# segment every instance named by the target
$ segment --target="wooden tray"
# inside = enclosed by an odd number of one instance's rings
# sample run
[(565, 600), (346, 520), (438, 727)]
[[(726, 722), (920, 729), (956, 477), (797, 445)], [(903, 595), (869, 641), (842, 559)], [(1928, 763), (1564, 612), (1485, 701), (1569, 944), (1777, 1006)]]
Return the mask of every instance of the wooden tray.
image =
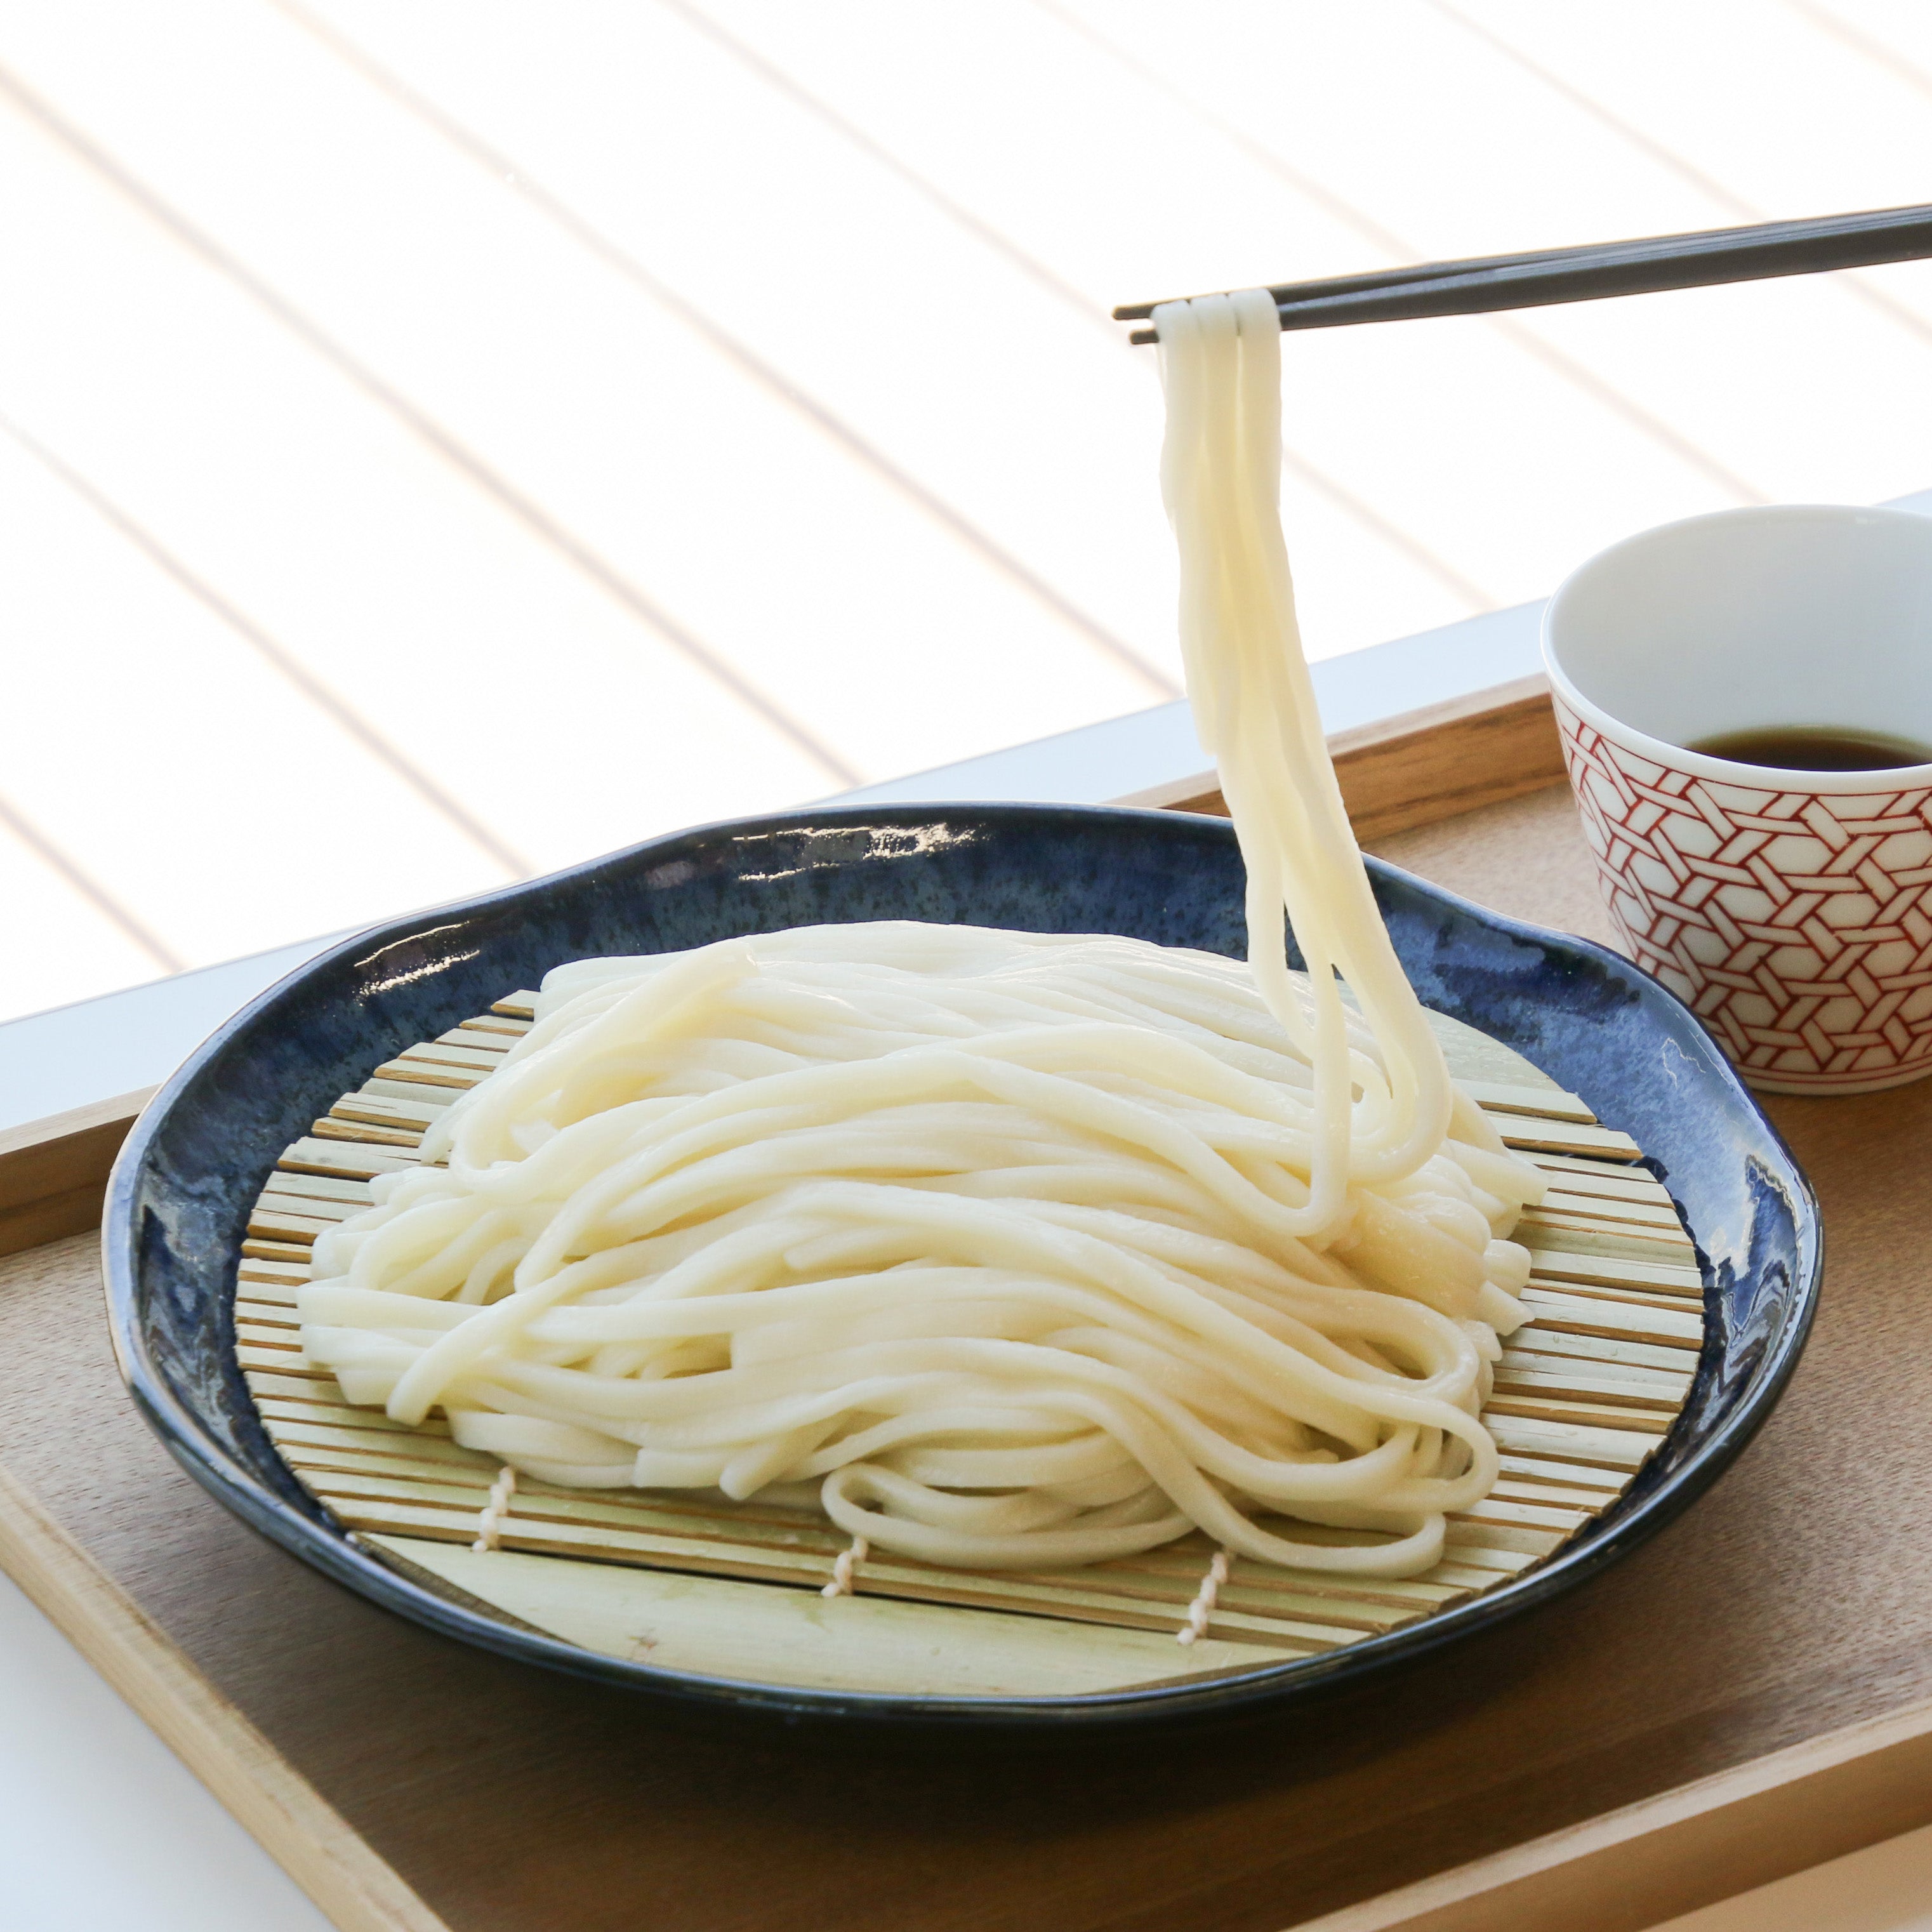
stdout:
[[(1832, 1263), (1810, 1352), (1763, 1436), (1708, 1498), (1586, 1592), (1324, 1713), (1226, 1736), (1033, 1756), (838, 1750), (806, 1738), (677, 1726), (638, 1704), (451, 1645), (384, 1615), (254, 1537), (180, 1474), (125, 1401), (109, 1355), (92, 1240), (56, 1239), (0, 1262), (0, 1559), (344, 1928), (460, 1932), (597, 1932), (644, 1923), (686, 1932), (757, 1932), (809, 1921), (866, 1932), (1141, 1932), (1635, 1928), (1932, 1820), (1932, 1546), (1924, 1407), (1932, 1300), (1920, 1283), (1918, 1197), (1932, 1132), (1931, 1083), (1858, 1099), (1776, 1100), (1773, 1112), (1824, 1199)], [(1384, 839), (1387, 856), (1504, 911), (1603, 936), (1602, 919), (1568, 794), (1553, 788)], [(0, 1216), (41, 1231), (98, 1179), (92, 1118), (20, 1138), (0, 1174)], [(1410, 738), (1401, 755), (1478, 793), (1486, 780), (1466, 750), (1499, 731), (1478, 711)]]

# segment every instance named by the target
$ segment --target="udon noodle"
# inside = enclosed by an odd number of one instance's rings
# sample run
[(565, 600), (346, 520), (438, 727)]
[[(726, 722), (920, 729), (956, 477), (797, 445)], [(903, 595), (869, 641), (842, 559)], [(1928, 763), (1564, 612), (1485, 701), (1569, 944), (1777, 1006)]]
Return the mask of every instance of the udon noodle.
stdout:
[[(299, 1310), (308, 1357), (335, 1371), (347, 1399), (418, 1424), (440, 1408), (457, 1441), (550, 1484), (689, 1490), (812, 1504), (866, 1546), (947, 1565), (1056, 1568), (1134, 1554), (1199, 1528), (1228, 1552), (1326, 1571), (1414, 1575), (1440, 1558), (1445, 1520), (1490, 1488), (1498, 1455), (1478, 1414), (1528, 1258), (1506, 1238), (1540, 1184), (1454, 1083), (1375, 907), (1326, 754), (1300, 646), (1278, 513), (1280, 348), (1273, 302), (1263, 293), (1157, 310), (1170, 406), (1163, 483), (1181, 554), (1183, 640), (1196, 721), (1218, 762), (1247, 868), (1250, 964), (1135, 940), (892, 922), (802, 928), (656, 957), (579, 961), (544, 980), (534, 1028), (429, 1131), (421, 1166), (376, 1182), (376, 1205), (320, 1237)], [(1308, 970), (1286, 965), (1286, 919)]]

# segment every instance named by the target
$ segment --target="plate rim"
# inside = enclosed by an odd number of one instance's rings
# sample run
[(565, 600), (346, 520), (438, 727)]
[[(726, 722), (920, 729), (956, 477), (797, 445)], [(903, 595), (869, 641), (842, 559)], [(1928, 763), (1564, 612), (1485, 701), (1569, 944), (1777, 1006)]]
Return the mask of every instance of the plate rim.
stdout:
[(859, 1722), (877, 1727), (1092, 1735), (1096, 1730), (1223, 1720), (1286, 1703), (1329, 1696), (1517, 1620), (1591, 1581), (1676, 1520), (1729, 1468), (1774, 1410), (1800, 1359), (1816, 1313), (1824, 1262), (1824, 1232), (1816, 1192), (1775, 1126), (1682, 1002), (1642, 968), (1596, 942), (1507, 916), (1366, 854), (1368, 873), (1508, 937), (1558, 949), (1638, 983), (1688, 1019), (1781, 1162), (1798, 1248), (1792, 1311), (1743, 1398), (1658, 1490), (1626, 1502), (1606, 1527), (1504, 1582), (1424, 1618), (1310, 1658), (1219, 1672), (1203, 1678), (1050, 1696), (969, 1696), (793, 1686), (699, 1675), (621, 1660), (481, 1615), (416, 1584), (352, 1540), (352, 1532), (308, 1515), (266, 1489), (174, 1393), (148, 1348), (140, 1323), (140, 1184), (149, 1152), (165, 1131), (171, 1111), (204, 1067), (302, 984), (353, 954), (418, 939), (452, 920), (514, 903), (668, 848), (810, 828), (899, 827), (944, 818), (1132, 822), (1234, 840), (1232, 823), (1202, 814), (1128, 807), (966, 800), (814, 807), (684, 827), (538, 878), (426, 908), (362, 929), (322, 950), (258, 994), (211, 1033), (158, 1089), (125, 1140), (109, 1179), (101, 1226), (103, 1280), (115, 1360), (136, 1407), (187, 1474), (261, 1535), (375, 1604), (445, 1636), (506, 1657), (686, 1708), (807, 1721)]

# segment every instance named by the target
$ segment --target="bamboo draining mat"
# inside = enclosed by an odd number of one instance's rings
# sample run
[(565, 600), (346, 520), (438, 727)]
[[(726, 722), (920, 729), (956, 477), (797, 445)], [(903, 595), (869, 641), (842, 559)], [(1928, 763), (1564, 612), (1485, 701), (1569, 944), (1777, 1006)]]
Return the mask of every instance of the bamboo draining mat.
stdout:
[[(1108, 1741), (1042, 1756), (814, 1748), (809, 1738), (709, 1726), (427, 1634), (329, 1582), (245, 1528), (182, 1474), (128, 1403), (107, 1345), (94, 1240), (82, 1234), (0, 1259), (0, 1558), (280, 1858), (356, 1932), (626, 1932), (642, 1918), (684, 1932), (785, 1932), (802, 1922), (882, 1932), (1280, 1932), (1347, 1913), (1322, 1932), (1627, 1932), (1932, 1819), (1932, 1445), (1924, 1427), (1932, 1314), (1920, 1253), (1932, 1083), (1851, 1100), (1774, 1100), (1771, 1110), (1822, 1198), (1832, 1251), (1824, 1301), (1804, 1363), (1762, 1436), (1713, 1492), (1586, 1591), (1338, 1704), (1226, 1736)], [(1603, 938), (1603, 914), (1567, 791), (1558, 788), (1386, 842), (1394, 860), (1508, 914)]]
[[(1508, 1142), (1545, 1168), (1551, 1191), (1517, 1232), (1533, 1256), (1529, 1322), (1509, 1339), (1484, 1417), (1503, 1452), (1502, 1480), (1481, 1504), (1450, 1520), (1446, 1559), (1414, 1580), (1364, 1580), (1236, 1558), (1204, 1642), (1175, 1642), (1214, 1551), (1199, 1534), (1138, 1557), (1062, 1572), (960, 1572), (876, 1552), (854, 1574), (855, 1597), (826, 1604), (818, 1597), (847, 1540), (813, 1514), (752, 1502), (722, 1507), (669, 1494), (566, 1490), (524, 1478), (496, 1520), (496, 1548), (472, 1549), (500, 1464), (454, 1444), (440, 1419), (416, 1430), (346, 1404), (333, 1376), (302, 1356), (294, 1304), (316, 1234), (369, 1204), (370, 1178), (413, 1163), (423, 1131), (458, 1096), (484, 1081), (530, 1023), (535, 994), (517, 992), (484, 1014), (394, 1056), (286, 1150), (254, 1210), (240, 1262), (235, 1316), (238, 1354), (267, 1431), (299, 1479), (343, 1523), (420, 1580), (452, 1586), (570, 1642), (685, 1670), (791, 1684), (968, 1695), (1096, 1690), (1310, 1657), (1396, 1628), (1495, 1586), (1548, 1556), (1624, 1491), (1688, 1398), (1702, 1338), (1702, 1281), (1666, 1190), (1634, 1162), (1640, 1150), (1516, 1055), (1452, 1022), (1440, 1028), (1453, 1064)], [(731, 1582), (673, 1584), (612, 1574), (613, 1567)], [(1344, 1536), (1301, 1525), (1294, 1534), (1340, 1542)]]

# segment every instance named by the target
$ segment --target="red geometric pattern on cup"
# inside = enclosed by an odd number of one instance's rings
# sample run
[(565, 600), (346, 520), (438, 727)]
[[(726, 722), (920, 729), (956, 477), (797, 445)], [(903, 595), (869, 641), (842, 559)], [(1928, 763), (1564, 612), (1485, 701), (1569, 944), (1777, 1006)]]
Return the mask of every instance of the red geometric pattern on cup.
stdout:
[(1658, 764), (1610, 742), (1558, 700), (1555, 703), (1564, 753), (1608, 908), (1631, 957), (1686, 1000), (1743, 1070), (1824, 1090), (1932, 1066), (1932, 788), (1821, 794), (1728, 784)]

